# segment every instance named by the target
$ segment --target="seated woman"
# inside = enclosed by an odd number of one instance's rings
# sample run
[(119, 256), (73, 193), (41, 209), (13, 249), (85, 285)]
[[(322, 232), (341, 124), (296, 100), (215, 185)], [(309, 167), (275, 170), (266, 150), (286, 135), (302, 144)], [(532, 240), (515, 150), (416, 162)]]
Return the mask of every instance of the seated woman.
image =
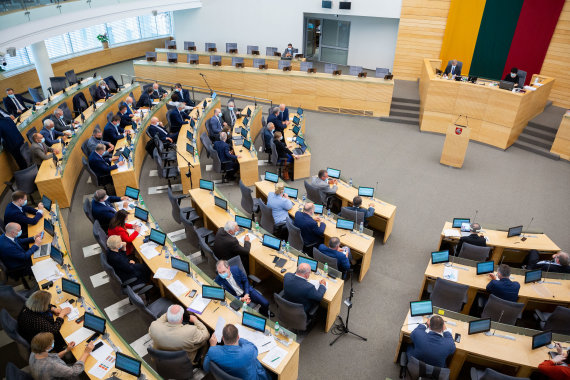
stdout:
[(557, 355), (550, 360), (546, 360), (539, 364), (538, 368), (540, 372), (544, 375), (548, 376), (549, 379), (558, 380), (570, 379), (570, 350), (563, 350), (559, 342), (555, 344), (556, 350)]
[[(111, 220), (109, 224), (108, 232), (108, 236), (116, 235), (120, 237), (122, 241), (127, 243), (126, 246), (126, 255), (131, 255), (134, 247), (133, 248), (132, 242), (139, 236), (140, 230), (140, 226), (126, 223), (128, 212), (124, 209), (116, 212), (114, 216)], [(131, 234), (128, 233), (127, 229), (134, 229), (134, 232)]]
[(50, 303), (52, 296), (48, 291), (39, 290), (33, 293), (27, 300), (24, 307), (18, 316), (18, 331), (21, 336), (29, 342), (39, 333), (46, 332), (52, 333), (55, 339), (55, 347), (56, 351), (63, 351), (67, 345), (60, 333), (60, 329), (64, 322), (64, 318), (72, 310), (69, 308), (60, 309)]
[(293, 158), (297, 159), (299, 157), (292, 153), (287, 146), (283, 141), (283, 136), (280, 131), (276, 131), (273, 133), (274, 141), (279, 160), (286, 159), (287, 164), (284, 168), (283, 173), (283, 180), (290, 180), (289, 173), (290, 168), (291, 170), (291, 163), (293, 162)]
[(87, 344), (83, 352), (78, 361), (69, 367), (61, 358), (74, 347), (76, 343), (72, 342), (65, 347), (66, 348), (58, 353), (50, 353), (54, 348), (54, 337), (52, 333), (45, 332), (35, 335), (31, 342), (31, 353), (29, 361), (31, 376), (36, 380), (49, 380), (57, 378), (74, 379), (78, 379), (80, 374), (84, 371), (84, 364), (95, 346), (93, 341)]
[(112, 266), (116, 273), (122, 281), (125, 281), (132, 278), (136, 278), (137, 281), (130, 285), (143, 284), (148, 282), (150, 278), (150, 270), (143, 264), (137, 263), (126, 256), (124, 250), (126, 249), (127, 243), (123, 242), (119, 236), (115, 235), (108, 237), (107, 244), (108, 249), (106, 253), (108, 263)]

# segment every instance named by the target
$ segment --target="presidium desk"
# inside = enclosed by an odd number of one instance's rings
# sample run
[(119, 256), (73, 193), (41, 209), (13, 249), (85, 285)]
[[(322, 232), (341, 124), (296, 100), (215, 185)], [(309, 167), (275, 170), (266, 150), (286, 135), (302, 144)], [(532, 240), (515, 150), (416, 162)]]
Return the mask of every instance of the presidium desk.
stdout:
[[(441, 67), (441, 59), (424, 59), (420, 79), (420, 130), (445, 134), (449, 124), (459, 119), (460, 124), (465, 125), (465, 118), (460, 116), (468, 116), (468, 126), (470, 130), (470, 139), (500, 148), (506, 149), (515, 142), (529, 121), (543, 111), (551, 91), (554, 82), (553, 78), (534, 74), (531, 81), (533, 90), (528, 90), (524, 94), (500, 89), (496, 86), (492, 86), (493, 81), (479, 80), (477, 84), (452, 80), (443, 79), (435, 74), (435, 69)], [(534, 85), (535, 79), (539, 81), (539, 85)]]
[(204, 81), (200, 74), (204, 74), (210, 86), (215, 90), (261, 98), (271, 99), (275, 103), (282, 103), (292, 106), (300, 106), (305, 109), (368, 116), (388, 116), (389, 114), (394, 84), (392, 80), (385, 80), (381, 78), (363, 78), (347, 75), (335, 75), (323, 73), (310, 73), (298, 71), (284, 71), (275, 69), (237, 68), (230, 66), (214, 66), (207, 64), (196, 64), (140, 61), (134, 61), (135, 76), (160, 82), (179, 82), (186, 86), (204, 86)]

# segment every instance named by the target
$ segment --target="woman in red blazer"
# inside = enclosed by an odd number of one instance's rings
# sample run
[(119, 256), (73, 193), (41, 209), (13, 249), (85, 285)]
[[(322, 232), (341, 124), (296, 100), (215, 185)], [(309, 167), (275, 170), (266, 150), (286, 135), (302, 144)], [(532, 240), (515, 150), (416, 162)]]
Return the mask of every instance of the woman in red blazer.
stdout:
[[(126, 220), (129, 213), (125, 210), (119, 210), (112, 219), (109, 224), (108, 236), (116, 235), (120, 236), (121, 240), (127, 243), (126, 250), (126, 255), (131, 255), (134, 247), (132, 243), (136, 238), (139, 234), (140, 230), (140, 226), (127, 223), (126, 224)], [(127, 229), (134, 229), (134, 232), (131, 234), (128, 233)]]
[(546, 360), (539, 365), (538, 368), (542, 374), (546, 375), (549, 379), (554, 380), (561, 380), (570, 379), (570, 350), (564, 351), (559, 343), (556, 343), (557, 356), (556, 356), (551, 360)]

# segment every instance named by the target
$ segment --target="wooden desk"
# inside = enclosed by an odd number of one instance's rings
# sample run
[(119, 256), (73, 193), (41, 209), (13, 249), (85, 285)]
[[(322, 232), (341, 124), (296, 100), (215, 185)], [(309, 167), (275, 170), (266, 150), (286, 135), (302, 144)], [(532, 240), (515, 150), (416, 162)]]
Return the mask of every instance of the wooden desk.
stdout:
[(570, 160), (570, 113), (567, 111), (563, 117), (559, 127), (554, 141), (550, 151), (553, 153), (558, 154), (561, 158), (566, 160)]
[[(278, 62), (282, 59), (281, 57), (261, 55), (236, 54), (221, 52), (187, 51), (189, 50), (161, 49), (155, 49), (157, 56), (157, 60), (167, 62), (167, 53), (178, 53), (178, 62), (183, 63), (188, 63), (187, 58), (188, 54), (194, 54), (198, 55), (198, 60), (199, 64), (210, 64), (210, 56), (220, 56), (222, 66), (232, 66), (232, 58), (243, 58), (245, 67), (253, 68), (253, 59), (265, 59), (265, 64), (271, 69), (278, 69)], [(300, 62), (306, 59), (297, 59), (293, 58), (291, 61), (291, 68), (296, 71), (300, 70)]]
[[(507, 231), (503, 231), (488, 229), (483, 225), (481, 235), (488, 237), (487, 246), (492, 247), (491, 258), (498, 265), (505, 250), (527, 251), (534, 249), (543, 252), (548, 252), (555, 253), (561, 250), (546, 234), (534, 233), (524, 233), (528, 237), (525, 241), (521, 241), (521, 236), (507, 238)], [(439, 246), (441, 246), (444, 238), (449, 241), (454, 242), (458, 242), (460, 238), (454, 237), (445, 237), (445, 229), (452, 229), (452, 222), (445, 222), (444, 226), (440, 235), (440, 241)], [(460, 231), (460, 227), (454, 230)]]
[[(93, 313), (102, 318), (106, 319), (106, 331), (109, 335), (109, 339), (124, 353), (142, 362), (141, 370), (148, 379), (162, 379), (136, 352), (131, 346), (127, 344), (98, 307), (86, 289), (78, 275), (70, 258), (69, 251), (70, 244), (68, 232), (63, 219), (56, 203), (51, 207), (58, 214), (58, 222), (54, 223), (57, 238), (60, 249), (64, 254), (64, 264), (70, 264), (69, 275), (73, 276), (71, 279), (81, 285), (81, 294), (87, 304), (92, 307)], [(65, 321), (60, 330), (62, 337), (70, 336), (69, 335), (82, 327), (82, 324), (78, 324), (73, 321), (69, 321), (66, 316)], [(41, 220), (35, 225), (29, 225), (29, 234), (32, 236), (43, 231), (43, 220)], [(58, 286), (61, 288), (61, 279), (53, 281), (55, 285), (46, 290), (52, 294), (52, 302), (56, 305), (57, 295), (55, 287)], [(83, 352), (86, 345), (85, 342), (79, 344), (71, 351), (75, 358), (79, 359)], [(88, 373), (91, 368), (97, 363), (93, 356), (89, 356), (85, 363), (85, 373)], [(52, 237), (45, 232), (42, 244), (48, 244), (52, 242)], [(123, 379), (136, 379), (136, 377), (123, 372), (119, 375)], [(85, 308), (81, 307), (77, 302), (73, 305), (78, 308), (81, 314), (85, 312)], [(32, 259), (34, 263), (43, 260), (52, 260), (48, 257), (44, 258)], [(63, 294), (64, 299), (74, 298), (68, 295)], [(110, 376), (114, 369), (111, 369), (106, 376)], [(88, 374), (88, 378), (97, 379), (96, 377)], [(47, 281), (45, 280), (38, 283), (40, 286)], [(60, 267), (61, 273), (65, 271)]]
[[(461, 342), (456, 344), (456, 351), (451, 358), (449, 367), (451, 380), (457, 379), (465, 362), (470, 361), (485, 366), (502, 366), (510, 367), (516, 373), (516, 377), (529, 377), (532, 372), (536, 370), (539, 364), (548, 358), (548, 347), (543, 347), (533, 350), (531, 349), (532, 335), (541, 332), (534, 330), (521, 328), (492, 322), (491, 328), (496, 330), (496, 334), (513, 336), (516, 340), (511, 340), (496, 336), (488, 336), (483, 333), (468, 335), (468, 321), (477, 319), (434, 307), (434, 314), (442, 312), (443, 319), (456, 325), (447, 324), (454, 334), (457, 333), (461, 334)], [(398, 362), (399, 355), (403, 341), (408, 339), (416, 325), (408, 326), (409, 312), (400, 331), (400, 337), (395, 356), (394, 362)], [(570, 337), (554, 334), (553, 341), (568, 341)]]
[[(325, 223), (326, 227), (324, 232), (325, 244), (332, 237), (338, 237), (343, 245), (350, 247), (353, 256), (362, 256), (360, 273), (358, 281), (362, 281), (370, 266), (371, 258), (375, 241), (374, 237), (365, 235), (361, 236), (360, 234), (336, 228), (336, 221), (327, 220), (324, 216), (321, 219), (321, 223)], [(274, 191), (274, 183), (263, 180), (255, 183), (256, 189), (256, 197), (261, 198), (266, 202), (269, 193)], [(295, 213), (301, 209), (301, 205), (300, 201), (291, 199), (294, 205), (289, 212), (289, 216), (294, 220)]]
[[(240, 168), (240, 177), (243, 183), (247, 186), (253, 185), (258, 180), (258, 159), (257, 152), (255, 148), (254, 142), (261, 129), (262, 123), (262, 106), (256, 107), (248, 105), (241, 112), (242, 116), (246, 114), (247, 110), (251, 110), (251, 114), (247, 128), (248, 130), (247, 140), (251, 141), (251, 149), (249, 152), (240, 145), (236, 145), (232, 137), (232, 145), (234, 154), (238, 156), (238, 161)], [(235, 129), (238, 128), (243, 128), (243, 121), (244, 117), (236, 119), (232, 132), (232, 136), (236, 136)]]
[(332, 74), (318, 73), (311, 74), (298, 71), (284, 71), (273, 69), (262, 70), (251, 68), (236, 68), (228, 66), (215, 67), (208, 64), (190, 65), (186, 63), (178, 63), (134, 61), (135, 76), (161, 81), (172, 82), (180, 82), (186, 86), (203, 86), (203, 81), (200, 73), (207, 75), (208, 83), (214, 88), (231, 93), (237, 93), (254, 97), (270, 99), (275, 103), (284, 103), (290, 105), (298, 105), (305, 109), (368, 116), (388, 116), (394, 87), (393, 81), (379, 78), (363, 78), (347, 75), (332, 76)]
[[(294, 180), (310, 177), (310, 172), (311, 156), (310, 147), (305, 139), (305, 144), (307, 147), (304, 153), (298, 156), (298, 158), (293, 160), (293, 176)], [(284, 140), (291, 151), (299, 146), (296, 142), (291, 140), (297, 135), (294, 134), (293, 129), (294, 126), (291, 122), (284, 131)], [(299, 125), (300, 127), (300, 137), (305, 138), (304, 132), (305, 128), (305, 119), (304, 114), (300, 116), (296, 113), (292, 115), (291, 119), (296, 116), (300, 119)]]
[(435, 75), (435, 68), (441, 67), (441, 60), (435, 59), (424, 59), (420, 80), (420, 130), (445, 134), (447, 127), (450, 123), (455, 123), (459, 115), (468, 116), (468, 125), (471, 131), (470, 139), (505, 149), (514, 143), (529, 121), (543, 111), (548, 99), (554, 82), (553, 78), (534, 74), (531, 83), (538, 77), (542, 85), (535, 90), (524, 93), (515, 93), (490, 86), (488, 82), (478, 81), (487, 85), (482, 85), (443, 79)]
[(140, 95), (140, 86), (136, 84), (127, 87), (106, 101), (94, 111), (92, 107), (84, 112), (86, 119), (81, 128), (77, 132), (68, 146), (67, 152), (61, 163), (61, 168), (56, 176), (56, 169), (52, 160), (48, 160), (44, 161), (38, 171), (35, 182), (38, 188), (40, 194), (48, 196), (52, 200), (57, 201), (61, 208), (65, 208), (70, 207), (72, 198), (76, 183), (80, 173), (83, 169), (82, 161), (83, 153), (81, 149), (82, 143), (91, 137), (95, 125), (99, 125), (103, 129), (107, 122), (107, 113), (112, 112), (115, 114), (119, 104), (133, 91), (136, 97)]

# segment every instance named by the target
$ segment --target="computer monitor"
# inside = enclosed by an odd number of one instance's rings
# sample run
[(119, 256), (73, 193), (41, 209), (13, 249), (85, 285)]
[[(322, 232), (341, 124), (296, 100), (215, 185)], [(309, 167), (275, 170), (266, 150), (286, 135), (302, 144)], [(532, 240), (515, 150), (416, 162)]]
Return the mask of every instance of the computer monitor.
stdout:
[(349, 1), (340, 1), (339, 4), (339, 9), (344, 10), (350, 10), (351, 8), (351, 2)]
[(248, 140), (244, 140), (243, 143), (243, 147), (249, 151), (250, 149), (251, 151), (251, 142)]
[(298, 259), (297, 266), (304, 263), (309, 264), (310, 267), (312, 272), (316, 272), (318, 268), (318, 261), (302, 256), (298, 256)]
[(294, 126), (292, 130), (295, 135), (298, 135), (300, 131), (300, 127), (297, 125), (295, 126)]
[(429, 315), (433, 314), (433, 309), (431, 300), (426, 300), (424, 301), (414, 301), (410, 302), (410, 313), (411, 317), (415, 317), (420, 316)]
[(199, 184), (200, 189), (204, 189), (206, 190), (213, 191), (214, 189), (214, 182), (202, 179), (200, 179)]
[(257, 316), (251, 313), (244, 311), (242, 317), (242, 325), (249, 327), (253, 329), (261, 332), (265, 332), (266, 320), (266, 319), (260, 316)]
[(243, 126), (246, 126), (246, 128), (249, 122), (249, 118), (248, 117), (244, 117), (242, 121)]
[(245, 138), (247, 138), (248, 134), (248, 130), (245, 128), (241, 128), (240, 134)]
[(374, 193), (374, 188), (372, 187), (364, 187), (360, 186), (358, 189), (358, 195), (360, 196), (369, 197), (373, 197)]
[(164, 246), (166, 239), (166, 235), (165, 233), (153, 228), (150, 233), (149, 238), (149, 240), (159, 245)]
[(297, 199), (298, 193), (298, 189), (289, 187), (284, 187), (284, 193), (287, 194), (290, 198)]
[(43, 195), (42, 198), (41, 202), (46, 210), (51, 210), (52, 204), (52, 200), (51, 200), (45, 195)]
[(265, 180), (275, 183), (278, 183), (279, 179), (279, 178), (278, 174), (266, 171), (264, 177)]
[[(191, 133), (188, 129), (186, 135), (186, 136), (189, 141), (192, 141), (193, 140), (193, 136), (192, 131)], [(194, 120), (192, 119), (191, 119), (192, 121)]]
[(508, 229), (507, 238), (521, 235), (523, 228), (522, 224), (521, 226), (511, 227)]
[[(192, 117), (190, 120), (190, 127), (194, 128), (195, 126), (195, 121)], [(193, 138), (193, 134), (189, 131), (187, 131), (187, 137), (190, 136), (192, 140)]]
[(303, 113), (305, 111), (300, 107), (298, 107), (297, 112), (297, 113), (300, 117)]
[(194, 155), (194, 149), (193, 145), (192, 145), (188, 143), (186, 143), (186, 149), (189, 154)]
[(187, 261), (179, 259), (175, 257), (171, 257), (171, 267), (178, 270), (186, 273), (190, 273), (190, 263)]
[(339, 179), (341, 171), (337, 169), (329, 168), (327, 168), (327, 172), (328, 176), (332, 178)]
[(105, 333), (106, 321), (105, 319), (97, 316), (91, 313), (85, 312), (84, 317), (84, 322), (83, 327), (87, 328), (93, 331), (102, 335)]
[(132, 199), (136, 199), (135, 200), (139, 198), (140, 190), (129, 186), (126, 186), (125, 195), (126, 196)]
[(140, 220), (145, 221), (143, 222), (148, 222), (148, 215), (149, 215), (148, 211), (143, 209), (139, 207), (135, 207), (134, 216)]
[(45, 232), (46, 232), (53, 237), (54, 237), (55, 230), (54, 229), (54, 225), (48, 220), (44, 218), (44, 228)]
[(494, 261), (485, 261), (483, 262), (478, 262), (477, 265), (477, 275), (492, 273), (494, 272)]
[(295, 139), (296, 143), (300, 145), (305, 145), (304, 143), (304, 139), (302, 137), (298, 137), (298, 135)]
[(321, 215), (323, 214), (324, 206), (320, 204), (314, 204), (314, 213), (317, 214)]
[(116, 353), (115, 368), (132, 375), (138, 378), (141, 374), (141, 361), (129, 356), (119, 352)]
[(250, 229), (252, 228), (252, 219), (251, 219), (237, 215), (235, 215), (235, 221), (238, 225), (239, 226), (243, 228)]
[(223, 301), (225, 300), (225, 293), (223, 288), (215, 286), (206, 285), (202, 285), (202, 297), (208, 299), (218, 300)]
[(542, 278), (542, 270), (540, 269), (535, 269), (537, 270), (532, 270), (525, 272), (525, 285), (526, 283), (530, 283), (539, 282)]
[(251, 117), (252, 112), (251, 109), (252, 108), (247, 108), (246, 115), (247, 117)]
[(483, 318), (485, 319), (480, 319), (474, 320), (469, 322), (468, 331), (468, 335), (472, 335), (473, 334), (486, 332), (490, 331), (491, 327), (491, 319), (489, 318)]
[[(121, 152), (121, 155), (126, 159), (128, 160), (131, 152), (132, 151), (128, 148), (126, 147), (125, 146)], [(126, 136), (129, 137), (129, 135)]]
[(470, 223), (470, 218), (453, 218), (452, 227), (453, 228), (461, 228), (461, 225), (464, 223)]
[(298, 125), (300, 122), (300, 118), (296, 116), (294, 116), (292, 122), (294, 125)]
[(343, 219), (339, 218), (338, 220), (337, 218), (336, 226), (337, 228), (347, 230), (351, 230), (351, 232), (354, 228), (354, 221), (352, 220)]
[(227, 201), (219, 197), (215, 196), (214, 197), (214, 201), (215, 205), (221, 208), (225, 211), (227, 211)]
[(437, 264), (442, 263), (449, 262), (449, 251), (447, 250), (443, 250), (445, 251), (441, 251), (431, 252), (431, 258), (432, 264)]
[(52, 245), (50, 251), (50, 255), (51, 259), (55, 261), (58, 265), (62, 266), (63, 264), (63, 254), (59, 249)]
[[(79, 283), (69, 280), (62, 276), (61, 281), (62, 291), (71, 295), (75, 297), (81, 297), (81, 286)], [(53, 251), (53, 246), (52, 249)]]
[(262, 245), (273, 249), (277, 251), (280, 249), (281, 243), (280, 239), (277, 238), (270, 235), (264, 234), (263, 236)]
[(507, 81), (502, 80), (499, 84), (499, 88), (502, 89), (510, 91), (512, 91), (514, 87), (514, 82)]
[(548, 330), (549, 331), (544, 331), (536, 334), (532, 336), (532, 347), (531, 347), (533, 350), (547, 345), (551, 343), (552, 339), (552, 331)]

